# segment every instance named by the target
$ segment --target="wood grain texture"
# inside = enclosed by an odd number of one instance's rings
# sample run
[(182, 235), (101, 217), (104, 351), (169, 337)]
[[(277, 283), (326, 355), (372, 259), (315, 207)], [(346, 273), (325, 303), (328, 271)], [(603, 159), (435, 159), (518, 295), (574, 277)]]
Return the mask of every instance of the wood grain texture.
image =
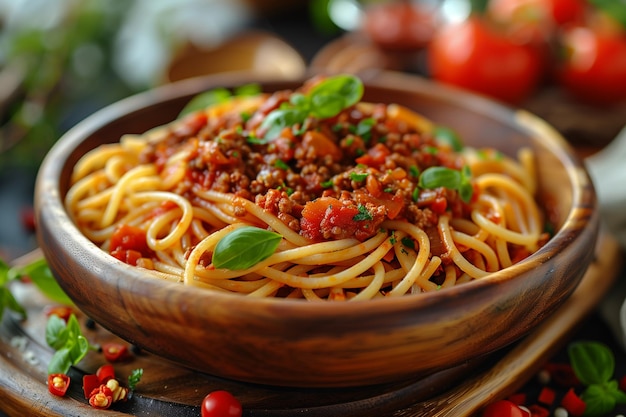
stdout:
[[(110, 331), (133, 344), (181, 365), (216, 376), (253, 383), (297, 387), (345, 387), (384, 384), (419, 378), (454, 367), (503, 348), (527, 334), (549, 316), (571, 295), (591, 262), (598, 231), (599, 217), (592, 184), (570, 146), (545, 123), (524, 112), (515, 112), (490, 101), (442, 87), (416, 77), (393, 73), (378, 73), (372, 78), (365, 77), (365, 101), (401, 103), (436, 121), (459, 131), (469, 145), (493, 147), (513, 156), (521, 146), (530, 146), (536, 153), (540, 188), (539, 199), (547, 204), (559, 231), (542, 249), (520, 263), (469, 284), (417, 296), (372, 300), (367, 302), (318, 304), (292, 300), (257, 299), (200, 290), (146, 276), (141, 270), (122, 263), (97, 248), (79, 232), (68, 217), (62, 203), (71, 168), (84, 152), (104, 142), (117, 141), (123, 133), (141, 132), (173, 119), (190, 97), (211, 87), (243, 84), (242, 78), (210, 77), (174, 84), (122, 101), (85, 120), (61, 139), (46, 158), (38, 176), (35, 201), (40, 246), (62, 287), (82, 311)], [(266, 91), (297, 87), (301, 82), (261, 82)]]

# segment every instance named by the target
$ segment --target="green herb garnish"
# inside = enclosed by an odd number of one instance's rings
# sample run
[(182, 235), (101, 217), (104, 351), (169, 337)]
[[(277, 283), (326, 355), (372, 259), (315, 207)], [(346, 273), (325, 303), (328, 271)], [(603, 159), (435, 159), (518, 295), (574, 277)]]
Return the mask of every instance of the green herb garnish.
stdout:
[(356, 182), (360, 182), (366, 179), (369, 174), (367, 173), (362, 173), (352, 172), (348, 175), (351, 180)]
[(358, 212), (353, 218), (354, 221), (360, 221), (371, 220), (374, 218), (364, 205), (359, 204), (357, 207), (358, 208)]
[(264, 137), (267, 142), (274, 139), (287, 127), (293, 127), (304, 122), (306, 118), (310, 116), (320, 119), (324, 119), (336, 116), (341, 111), (357, 103), (362, 97), (364, 88), (360, 79), (352, 75), (337, 75), (325, 79), (311, 89), (306, 95), (298, 93), (292, 95), (289, 102), (282, 105), (277, 109), (269, 113), (261, 125), (261, 129), (266, 131)]
[(463, 167), (460, 171), (445, 167), (433, 166), (423, 171), (419, 178), (419, 186), (426, 189), (433, 189), (443, 187), (458, 191), (461, 198), (466, 203), (470, 201), (473, 193), (473, 187), (471, 183), (471, 173), (468, 166)]
[(129, 390), (133, 391), (138, 383), (139, 383), (143, 375), (143, 370), (142, 368), (138, 368), (131, 371), (131, 373), (128, 377), (128, 386)]
[(453, 129), (443, 126), (435, 126), (433, 133), (436, 141), (440, 143), (447, 144), (455, 151), (461, 151), (463, 148), (463, 144), (458, 135)]
[(90, 349), (96, 350), (96, 346), (91, 346), (82, 333), (77, 319), (75, 315), (71, 313), (67, 323), (58, 316), (53, 314), (48, 319), (46, 327), (46, 342), (55, 352), (48, 366), (48, 374), (61, 373), (66, 374), (69, 370), (71, 366), (76, 364), (81, 361)]
[[(225, 88), (216, 88), (199, 94), (193, 97), (181, 111), (179, 114), (179, 118), (193, 112), (205, 109), (208, 107), (228, 101), (234, 96), (251, 96), (259, 94), (261, 90), (259, 84), (246, 84), (237, 88), (232, 92)], [(242, 117), (247, 117), (243, 113)]]
[(233, 231), (220, 240), (216, 246), (213, 254), (212, 263), (215, 268), (223, 268), (231, 270), (243, 270), (253, 266), (272, 255), (275, 251), (282, 238), (280, 234), (252, 226), (244, 226)]
[(0, 319), (2, 318), (5, 308), (7, 308), (18, 313), (26, 318), (26, 310), (15, 300), (8, 287), (10, 282), (28, 276), (31, 280), (46, 297), (55, 302), (66, 305), (73, 305), (73, 303), (60, 287), (54, 278), (44, 258), (41, 258), (25, 266), (11, 267), (0, 259)]
[(612, 411), (617, 404), (626, 404), (626, 393), (619, 389), (618, 382), (614, 377), (615, 361), (613, 354), (607, 346), (599, 342), (581, 341), (570, 344), (567, 352), (573, 369), (577, 377), (586, 388), (581, 394), (581, 398), (586, 404), (584, 415), (592, 417), (604, 415)]

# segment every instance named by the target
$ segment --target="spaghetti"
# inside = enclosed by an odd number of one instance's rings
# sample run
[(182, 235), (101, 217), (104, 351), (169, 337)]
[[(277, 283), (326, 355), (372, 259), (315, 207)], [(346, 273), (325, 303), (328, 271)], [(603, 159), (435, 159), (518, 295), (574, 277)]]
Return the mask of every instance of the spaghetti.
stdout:
[(515, 160), (492, 149), (476, 149), (461, 146), (455, 137), (413, 111), (396, 104), (375, 104), (361, 101), (362, 83), (352, 75), (312, 79), (296, 90), (231, 97), (140, 135), (124, 135), (118, 143), (103, 145), (85, 154), (75, 167), (65, 205), (76, 224), (88, 238), (120, 260), (146, 270), (160, 278), (212, 290), (239, 293), (254, 297), (281, 297), (314, 300), (360, 300), (434, 291), (484, 277), (515, 263), (537, 250), (548, 239), (543, 231), (543, 217), (533, 197), (536, 187), (532, 153), (524, 148)]

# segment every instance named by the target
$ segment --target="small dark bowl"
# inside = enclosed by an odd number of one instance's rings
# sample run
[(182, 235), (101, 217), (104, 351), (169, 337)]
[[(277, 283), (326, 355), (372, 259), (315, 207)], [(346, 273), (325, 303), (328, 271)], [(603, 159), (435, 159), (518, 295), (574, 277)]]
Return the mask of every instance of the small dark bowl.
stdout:
[(502, 348), (524, 336), (559, 307), (578, 285), (593, 257), (598, 231), (599, 217), (593, 186), (581, 162), (563, 138), (542, 121), (523, 111), (515, 111), (479, 97), (436, 85), (417, 77), (393, 73), (381, 73), (365, 78), (367, 102), (398, 102), (463, 133), (464, 141), (473, 146), (491, 146), (513, 156), (520, 146), (529, 146), (536, 152), (541, 200), (555, 203), (550, 208), (556, 223), (556, 234), (543, 248), (523, 261), (482, 279), (433, 293), (353, 303), (313, 303), (281, 299), (254, 299), (193, 288), (149, 277), (139, 269), (118, 261), (89, 241), (72, 222), (62, 205), (74, 164), (87, 151), (103, 143), (117, 141), (124, 133), (139, 133), (173, 120), (187, 101), (197, 93), (219, 86), (230, 87), (253, 81), (260, 83), (266, 91), (296, 87), (302, 80), (266, 80), (240, 75), (224, 75), (188, 80), (131, 97), (94, 114), (67, 133), (50, 152), (42, 166), (36, 184), (36, 212), (40, 245), (60, 285), (82, 311), (113, 333), (146, 350), (197, 371), (242, 381), (283, 386), (326, 387), (376, 384), (422, 376), (453, 367)]

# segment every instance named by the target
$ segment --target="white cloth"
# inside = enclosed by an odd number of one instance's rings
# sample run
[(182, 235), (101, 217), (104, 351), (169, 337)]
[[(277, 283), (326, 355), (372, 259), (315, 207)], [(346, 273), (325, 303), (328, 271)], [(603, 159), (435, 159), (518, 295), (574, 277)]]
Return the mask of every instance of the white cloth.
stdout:
[[(609, 145), (599, 152), (587, 158), (585, 164), (594, 184), (598, 198), (603, 227), (616, 237), (622, 249), (626, 249), (626, 126)], [(622, 349), (626, 350), (626, 279), (622, 273), (599, 307), (599, 312), (613, 333), (617, 342), (621, 345)]]

